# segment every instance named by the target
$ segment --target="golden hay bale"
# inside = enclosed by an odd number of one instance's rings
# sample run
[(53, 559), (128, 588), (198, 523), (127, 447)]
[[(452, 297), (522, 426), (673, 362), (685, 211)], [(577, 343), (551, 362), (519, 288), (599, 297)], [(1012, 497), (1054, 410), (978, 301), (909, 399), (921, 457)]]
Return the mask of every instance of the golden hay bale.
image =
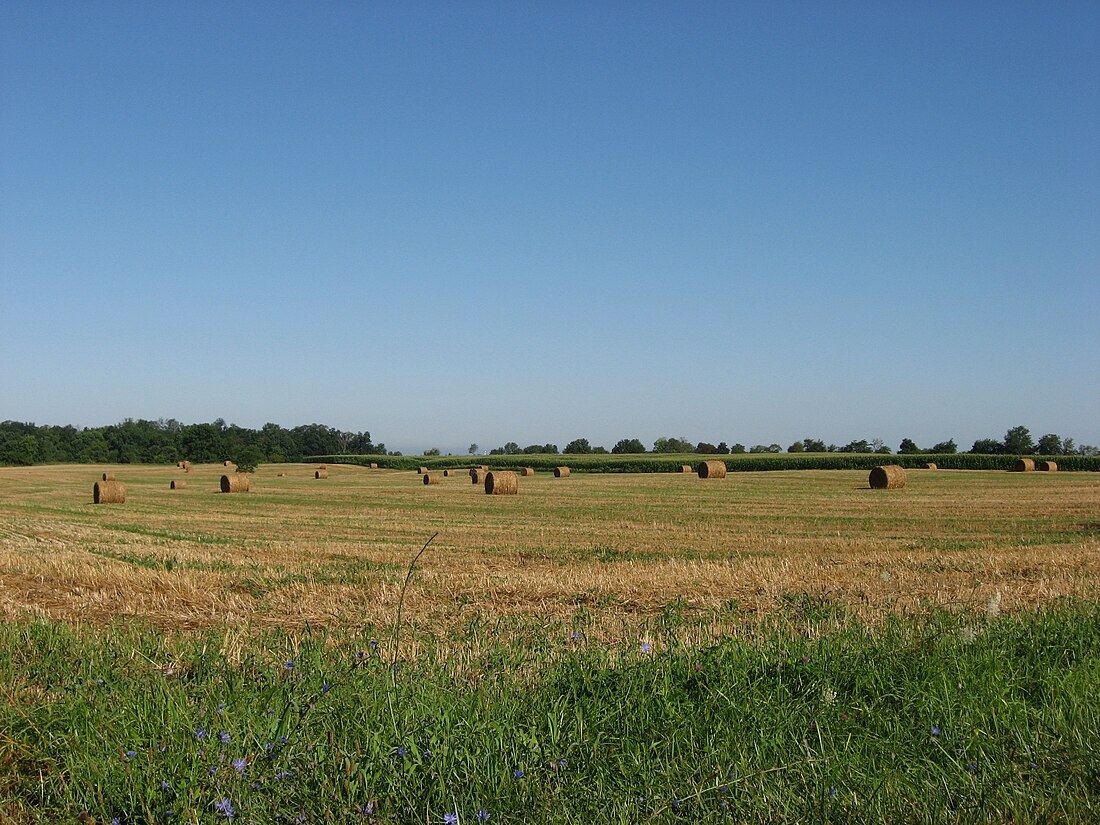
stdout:
[(483, 484), (487, 472), (479, 468), (474, 468), (470, 470), (471, 483), (476, 485)]
[(279, 472), (278, 474), (277, 472), (277, 477), (286, 477), (288, 473), (284, 472)]
[(443, 472), (443, 476), (445, 477), (449, 477), (450, 473), (450, 469), (444, 469)]
[(694, 471), (690, 465), (685, 464), (681, 466), (680, 473), (691, 473)]
[(1038, 468), (1040, 471), (1053, 472), (1058, 472), (1058, 464), (1054, 461), (1045, 460), (1038, 463)]
[(315, 471), (315, 479), (327, 479), (329, 476), (327, 469), (319, 469)]
[(727, 473), (727, 468), (724, 461), (710, 460), (701, 462), (700, 463), (697, 470), (699, 478), (706, 479), (712, 478), (717, 479), (725, 478)]
[(425, 472), (423, 475), (423, 481), (424, 485), (435, 485), (441, 483), (442, 478), (438, 473)]
[(488, 472), (490, 468), (489, 469), (489, 465), (480, 465), (480, 469), (485, 472)]
[(570, 476), (570, 468), (566, 466), (556, 467), (554, 470), (554, 478), (565, 478)]
[(370, 469), (378, 469), (379, 467), (378, 463), (370, 463), (369, 468)]
[(250, 490), (250, 481), (247, 474), (240, 473), (236, 473), (231, 475), (222, 475), (220, 481), (221, 492), (226, 493), (235, 493), (246, 492)]
[(536, 473), (535, 469), (530, 467), (524, 467), (521, 471), (521, 476), (534, 476)]
[(95, 504), (124, 503), (126, 498), (125, 485), (121, 482), (109, 479), (95, 482), (93, 493), (93, 500)]
[(518, 478), (516, 472), (495, 470), (487, 473), (484, 484), (486, 494), (493, 495), (514, 495), (518, 493)]
[(1033, 459), (1025, 458), (1021, 458), (1016, 461), (1014, 470), (1017, 472), (1029, 472), (1035, 470), (1035, 463)]
[(923, 465), (923, 469), (932, 470), (937, 470), (939, 466), (935, 463), (929, 462), (924, 464)]
[(325, 464), (318, 464), (317, 469), (323, 470), (327, 469), (327, 465)]
[(429, 472), (429, 469), (425, 466), (421, 466), (417, 469), (418, 474), (425, 474)]
[(187, 482), (183, 480), (172, 480), (170, 483), (170, 489), (181, 489), (187, 487)]
[(101, 481), (115, 481), (116, 477), (114, 473), (104, 472), (101, 477)]
[(232, 461), (230, 460), (224, 460), (223, 465), (223, 466), (228, 467), (234, 466)]
[(873, 468), (869, 475), (869, 484), (872, 489), (899, 489), (906, 486), (906, 474), (903, 468), (897, 465), (886, 465)]

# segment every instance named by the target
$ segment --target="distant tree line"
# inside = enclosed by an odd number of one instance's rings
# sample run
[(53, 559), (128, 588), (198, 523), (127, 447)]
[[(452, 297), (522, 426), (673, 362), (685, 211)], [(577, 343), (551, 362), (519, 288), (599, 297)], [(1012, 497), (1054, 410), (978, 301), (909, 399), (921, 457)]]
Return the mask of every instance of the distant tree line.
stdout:
[(174, 463), (183, 459), (199, 463), (232, 460), (244, 467), (263, 462), (299, 461), (306, 456), (329, 454), (384, 454), (385, 444), (372, 444), (369, 432), (345, 432), (320, 424), (309, 424), (288, 429), (270, 422), (258, 430), (231, 425), (220, 418), (211, 423), (183, 424), (173, 419), (143, 420), (126, 419), (121, 423), (102, 427), (46, 426), (10, 421), (0, 422), (0, 465), (28, 465), (46, 463)]
[[(1009, 430), (1003, 439), (978, 439), (968, 452), (973, 454), (1012, 455), (1074, 455), (1091, 456), (1100, 455), (1100, 449), (1090, 445), (1077, 446), (1072, 438), (1062, 438), (1056, 434), (1047, 434), (1035, 441), (1026, 427), (1018, 426)], [(691, 441), (685, 437), (662, 437), (655, 440), (650, 452), (638, 438), (622, 438), (610, 449), (611, 454), (674, 453), (714, 454), (779, 453), (784, 451), (780, 444), (746, 446), (740, 443), (729, 445), (724, 441), (717, 443)], [(878, 438), (853, 440), (843, 445), (829, 444), (820, 439), (805, 438), (786, 447), (787, 453), (869, 453), (892, 454), (893, 450)], [(960, 452), (953, 438), (921, 449), (911, 438), (904, 438), (899, 445), (897, 454), (954, 454)], [(533, 444), (522, 448), (515, 442), (510, 442), (489, 451), (489, 455), (558, 454), (559, 450), (556, 444)], [(601, 446), (593, 446), (587, 438), (578, 438), (569, 442), (560, 452), (564, 454), (604, 454), (610, 452)], [(470, 454), (478, 453), (477, 444), (471, 444)]]

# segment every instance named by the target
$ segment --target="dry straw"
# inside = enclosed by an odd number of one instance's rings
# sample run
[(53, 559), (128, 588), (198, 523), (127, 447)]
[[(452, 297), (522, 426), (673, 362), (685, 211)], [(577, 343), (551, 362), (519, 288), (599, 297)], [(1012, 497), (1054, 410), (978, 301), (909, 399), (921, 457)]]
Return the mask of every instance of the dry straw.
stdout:
[(442, 477), (436, 473), (426, 472), (423, 475), (423, 481), (424, 485), (435, 485), (441, 483)]
[(319, 469), (315, 471), (315, 479), (327, 479), (329, 476), (327, 469)]
[(487, 473), (484, 485), (486, 494), (493, 495), (514, 495), (518, 493), (518, 478), (516, 472), (506, 471), (492, 471)]
[(727, 467), (723, 461), (710, 460), (701, 462), (698, 467), (698, 474), (699, 478), (707, 479), (711, 478), (718, 479), (725, 478), (727, 473)]
[(923, 465), (923, 469), (932, 470), (937, 470), (939, 466), (935, 463), (929, 462), (924, 464)]
[(190, 461), (182, 460), (177, 463), (177, 468), (182, 469), (185, 471), (189, 471), (192, 465)]
[(1038, 468), (1040, 471), (1053, 472), (1058, 472), (1058, 466), (1055, 461), (1039, 461)]
[(115, 481), (116, 477), (114, 473), (108, 472), (104, 472), (101, 476), (101, 481)]
[(425, 474), (429, 472), (428, 468), (425, 466), (421, 466), (417, 469), (418, 474)]
[(471, 483), (477, 485), (483, 484), (487, 473), (488, 472), (477, 467), (470, 470)]
[(1028, 458), (1019, 458), (1015, 463), (1015, 472), (1030, 472), (1035, 470), (1035, 460)]
[(187, 482), (183, 480), (172, 480), (170, 483), (170, 489), (181, 489), (187, 487)]
[(277, 477), (286, 477), (288, 473), (284, 472), (278, 472), (277, 475)]
[(524, 467), (521, 471), (521, 475), (526, 477), (527, 476), (534, 476), (536, 473), (535, 469), (530, 467)]
[(250, 481), (247, 474), (239, 473), (228, 475), (222, 475), (220, 481), (221, 492), (226, 493), (235, 493), (246, 492), (250, 490)]
[(115, 503), (120, 504), (125, 503), (126, 496), (125, 485), (121, 482), (110, 479), (96, 481), (93, 491), (93, 500), (95, 504), (111, 504)]
[(378, 469), (379, 466), (378, 463), (370, 463), (369, 468), (372, 469)]
[(449, 477), (450, 473), (449, 469), (444, 469), (443, 474), (444, 477)]
[(906, 486), (906, 475), (904, 469), (897, 465), (886, 465), (873, 468), (869, 475), (869, 484), (872, 489), (899, 489)]
[(554, 470), (554, 474), (555, 478), (565, 478), (570, 476), (570, 468), (566, 466), (556, 467)]
[(234, 466), (232, 461), (230, 460), (224, 460), (223, 462), (223, 466), (228, 467)]
[(692, 473), (693, 471), (690, 465), (685, 464), (681, 466), (680, 473)]

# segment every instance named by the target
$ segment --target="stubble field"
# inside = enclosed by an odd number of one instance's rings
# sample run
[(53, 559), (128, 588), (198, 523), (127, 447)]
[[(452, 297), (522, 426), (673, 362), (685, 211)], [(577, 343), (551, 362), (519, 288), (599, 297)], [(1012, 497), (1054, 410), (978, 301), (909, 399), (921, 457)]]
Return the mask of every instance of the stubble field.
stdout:
[[(980, 610), (999, 592), (1004, 612), (1032, 609), (1065, 595), (1096, 598), (1100, 576), (1100, 479), (1096, 474), (910, 470), (905, 490), (870, 491), (865, 471), (801, 471), (733, 474), (718, 481), (677, 474), (578, 474), (560, 480), (547, 473), (521, 479), (518, 496), (488, 496), (461, 471), (427, 487), (416, 473), (330, 465), (328, 479), (314, 479), (312, 465), (263, 465), (247, 494), (220, 494), (222, 466), (192, 468), (62, 466), (0, 469), (0, 614), (108, 623), (117, 617), (134, 617), (164, 629), (212, 628), (224, 625), (350, 631), (391, 622), (410, 561), (431, 536), (436, 536), (410, 581), (403, 612), (411, 634), (445, 638), (476, 615), (521, 627), (584, 624), (588, 635), (606, 639), (639, 635), (672, 605), (705, 636), (750, 626), (798, 601), (864, 619), (940, 606)], [(124, 505), (93, 505), (92, 484), (103, 470), (113, 471), (128, 489)], [(169, 490), (172, 479), (187, 480), (186, 489)]]

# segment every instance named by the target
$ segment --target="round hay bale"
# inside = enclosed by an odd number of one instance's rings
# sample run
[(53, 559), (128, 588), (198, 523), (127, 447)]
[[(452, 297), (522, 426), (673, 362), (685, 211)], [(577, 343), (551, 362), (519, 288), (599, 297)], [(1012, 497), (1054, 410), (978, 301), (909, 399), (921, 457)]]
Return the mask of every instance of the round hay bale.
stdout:
[(484, 484), (486, 494), (491, 495), (516, 495), (518, 492), (518, 478), (516, 472), (495, 470), (487, 473)]
[(183, 480), (172, 480), (170, 483), (170, 489), (181, 489), (187, 487), (187, 482)]
[(727, 468), (724, 461), (710, 460), (701, 462), (700, 463), (697, 470), (699, 478), (706, 479), (718, 479), (725, 478), (727, 474)]
[(570, 468), (566, 466), (556, 467), (554, 470), (554, 478), (565, 478), (570, 476)]
[(429, 469), (425, 466), (421, 466), (417, 469), (418, 474), (425, 474), (429, 472)]
[(534, 476), (536, 473), (535, 469), (530, 467), (524, 467), (521, 471), (521, 475), (526, 477), (530, 476)]
[(277, 472), (277, 477), (286, 477), (288, 473), (284, 472), (279, 472), (278, 474)]
[(475, 485), (483, 484), (485, 480), (486, 472), (479, 468), (474, 468), (470, 470), (471, 483)]
[(327, 479), (329, 476), (327, 469), (319, 469), (315, 471), (315, 479)]
[(449, 477), (450, 473), (450, 469), (444, 469), (443, 474), (444, 477)]
[(1027, 458), (1019, 458), (1015, 463), (1015, 472), (1030, 472), (1035, 470), (1035, 463), (1033, 459)]
[(230, 460), (224, 460), (223, 462), (223, 466), (228, 467), (234, 466), (233, 462)]
[(101, 478), (102, 481), (115, 481), (116, 477), (114, 473), (108, 472), (103, 472)]
[(923, 469), (932, 470), (937, 470), (938, 468), (936, 463), (929, 462), (922, 465)]
[(877, 466), (871, 470), (869, 476), (869, 484), (872, 489), (899, 489), (906, 486), (906, 475), (904, 469), (897, 465)]
[(369, 468), (370, 469), (378, 469), (379, 467), (378, 463), (370, 463)]
[(480, 465), (480, 469), (485, 472), (488, 472), (490, 468), (489, 469), (489, 465)]
[(681, 466), (680, 472), (686, 474), (693, 472), (692, 466), (685, 464)]
[(436, 485), (441, 483), (442, 478), (438, 473), (425, 472), (423, 475), (423, 481), (424, 485)]
[(1039, 461), (1038, 468), (1040, 471), (1053, 472), (1058, 472), (1058, 466), (1055, 461)]
[(93, 500), (95, 504), (120, 504), (125, 503), (126, 496), (125, 485), (121, 482), (111, 479), (96, 481), (93, 491)]
[(220, 481), (220, 488), (222, 493), (235, 493), (246, 492), (250, 490), (250, 481), (247, 474), (239, 473), (222, 475)]
[(327, 469), (327, 465), (325, 464), (318, 464), (317, 469), (323, 470)]

